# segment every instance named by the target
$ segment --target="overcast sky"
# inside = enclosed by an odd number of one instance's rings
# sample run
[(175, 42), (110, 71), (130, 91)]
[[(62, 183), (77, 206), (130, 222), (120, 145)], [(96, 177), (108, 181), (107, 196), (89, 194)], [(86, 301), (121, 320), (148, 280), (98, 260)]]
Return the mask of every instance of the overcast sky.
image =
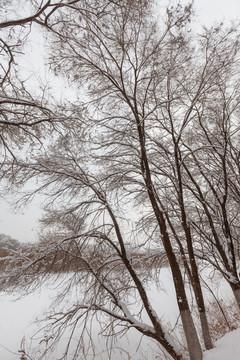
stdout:
[(240, 17), (240, 1), (236, 0), (195, 0), (195, 7), (197, 11), (197, 15), (199, 16), (199, 20), (200, 22), (206, 24), (204, 25), (209, 25), (216, 21), (226, 20), (231, 18), (235, 19)]
[[(0, 199), (0, 233), (5, 233), (21, 241), (33, 241), (37, 236), (37, 232), (38, 228), (37, 224), (37, 220), (40, 216), (41, 212), (37, 203), (30, 205), (26, 208), (21, 210), (21, 213), (15, 214), (13, 210), (4, 200)], [(195, 0), (195, 5), (197, 20), (198, 24), (210, 25), (214, 22), (219, 21), (240, 18), (240, 0)]]

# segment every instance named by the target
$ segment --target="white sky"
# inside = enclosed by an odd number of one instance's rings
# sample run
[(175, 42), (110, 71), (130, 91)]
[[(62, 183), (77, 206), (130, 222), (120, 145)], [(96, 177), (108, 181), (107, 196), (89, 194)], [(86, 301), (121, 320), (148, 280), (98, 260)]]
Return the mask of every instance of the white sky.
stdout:
[(195, 5), (200, 22), (206, 25), (209, 25), (216, 21), (217, 21), (240, 18), (240, 1), (238, 0), (195, 0)]
[[(21, 210), (21, 213), (16, 214), (11, 206), (7, 204), (7, 202), (0, 198), (0, 233), (4, 233), (13, 237), (21, 241), (34, 241), (37, 237), (37, 229), (38, 231), (37, 220), (41, 214), (40, 207), (36, 201), (34, 204), (30, 205), (26, 208)], [(240, 18), (240, 0), (195, 0), (195, 7), (198, 24), (210, 25), (215, 22), (232, 19)], [(40, 52), (37, 56), (33, 56), (33, 61), (39, 61)], [(188, 2), (184, 0), (183, 3)], [(39, 65), (35, 64), (37, 68)]]

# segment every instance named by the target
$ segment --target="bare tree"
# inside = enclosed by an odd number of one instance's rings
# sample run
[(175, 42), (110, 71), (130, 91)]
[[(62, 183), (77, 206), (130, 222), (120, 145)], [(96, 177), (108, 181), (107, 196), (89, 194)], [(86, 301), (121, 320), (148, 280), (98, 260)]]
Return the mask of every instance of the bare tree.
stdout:
[(205, 50), (211, 62), (216, 58), (215, 77), (212, 81), (214, 85), (211, 92), (201, 100), (196, 107), (197, 117), (191, 143), (186, 144), (186, 156), (183, 160), (183, 166), (187, 173), (190, 184), (187, 186), (197, 201), (194, 202), (193, 212), (197, 218), (191, 222), (200, 240), (199, 245), (201, 250), (198, 255), (209, 262), (213, 266), (219, 270), (230, 284), (239, 306), (238, 248), (239, 244), (238, 215), (238, 196), (239, 182), (238, 178), (239, 168), (238, 155), (239, 151), (238, 146), (239, 128), (237, 118), (239, 111), (239, 97), (238, 93), (239, 79), (237, 72), (239, 64), (239, 44), (236, 36), (237, 28), (233, 27), (226, 30), (221, 27), (210, 30), (203, 35), (206, 40), (205, 45)]
[[(131, 326), (143, 335), (155, 340), (175, 359), (183, 358), (174, 341), (169, 335), (151, 304), (145, 284), (150, 278), (158, 281), (159, 272), (155, 268), (141, 265), (142, 255), (151, 250), (156, 258), (165, 253), (172, 272), (178, 306), (186, 338), (190, 360), (202, 360), (202, 352), (185, 289), (182, 264), (186, 269), (193, 287), (202, 327), (205, 348), (212, 347), (196, 258), (221, 259), (220, 269), (228, 279), (236, 278), (235, 243), (237, 214), (232, 210), (239, 194), (237, 181), (233, 180), (239, 169), (239, 157), (236, 139), (239, 131), (234, 120), (230, 128), (228, 114), (231, 108), (228, 95), (236, 86), (227, 84), (228, 70), (234, 56), (238, 56), (238, 43), (231, 38), (227, 51), (223, 54), (227, 38), (234, 30), (222, 32), (221, 28), (205, 29), (198, 39), (189, 28), (192, 6), (168, 8), (159, 26), (151, 15), (151, 5), (141, 1), (107, 2), (99, 2), (99, 7), (82, 1), (70, 5), (54, 18), (54, 22), (45, 26), (52, 31), (53, 48), (50, 63), (56, 74), (63, 73), (73, 85), (87, 92), (88, 100), (72, 104), (71, 111), (74, 115), (71, 130), (57, 134), (45, 153), (35, 154), (27, 161), (20, 161), (12, 173), (14, 182), (17, 186), (33, 178), (39, 179), (36, 191), (46, 195), (44, 226), (48, 231), (43, 235), (40, 247), (13, 259), (19, 267), (1, 279), (6, 286), (15, 283), (19, 276), (30, 286), (39, 284), (39, 275), (48, 277), (54, 269), (61, 270), (75, 267), (71, 280), (65, 282), (64, 295), (73, 285), (82, 290), (81, 299), (66, 311), (60, 311), (49, 318), (57, 340), (68, 325), (73, 328), (66, 352), (80, 323), (87, 329), (86, 322), (92, 315), (103, 313), (109, 318), (105, 330), (114, 335), (119, 323), (126, 332)], [(207, 255), (203, 245), (196, 238), (200, 236), (207, 240), (206, 246), (212, 248), (211, 257)], [(137, 314), (131, 306), (132, 298), (138, 299), (139, 309)], [(83, 337), (80, 337), (73, 358), (78, 358)], [(216, 221), (214, 200), (222, 214)], [(225, 244), (234, 261), (230, 263), (226, 257)], [(223, 232), (226, 239), (224, 243), (220, 240)], [(221, 112), (216, 103), (221, 99)], [(230, 222), (234, 223), (234, 230), (230, 229)], [(224, 200), (218, 198), (221, 190)], [(27, 195), (30, 199), (35, 194), (31, 193)]]
[[(148, 278), (149, 272), (137, 263), (141, 260), (134, 259), (134, 253), (137, 249), (139, 244), (135, 246), (129, 244), (129, 238), (125, 233), (121, 215), (116, 215), (122, 202), (121, 198), (114, 196), (114, 190), (110, 192), (112, 176), (99, 176), (83, 169), (82, 156), (78, 154), (80, 148), (72, 149), (72, 143), (77, 139), (65, 138), (52, 149), (46, 157), (41, 159), (35, 164), (28, 164), (24, 172), (26, 177), (36, 175), (43, 177), (43, 187), (49, 191), (56, 201), (49, 198), (48, 211), (43, 222), (45, 228), (50, 227), (51, 231), (45, 235), (38, 251), (29, 248), (29, 253), (24, 253), (25, 261), (21, 255), (13, 260), (20, 265), (7, 281), (14, 282), (20, 277), (26, 286), (30, 280), (31, 287), (34, 277), (38, 286), (39, 275), (49, 275), (60, 249), (65, 255), (59, 269), (64, 269), (66, 261), (77, 264), (77, 271), (73, 273), (70, 283), (74, 284), (77, 280), (77, 288), (81, 289), (81, 300), (66, 312), (54, 313), (50, 319), (55, 319), (52, 325), (58, 329), (55, 336), (59, 333), (70, 323), (75, 329), (79, 323), (86, 321), (85, 317), (89, 317), (98, 312), (104, 313), (110, 317), (111, 328), (115, 329), (116, 324), (122, 324), (124, 332), (129, 328), (134, 328), (144, 335), (149, 337), (160, 343), (174, 359), (182, 359), (181, 354), (177, 352), (177, 346), (172, 338), (167, 333), (152, 306), (144, 285)], [(73, 358), (78, 358), (81, 343), (80, 339)], [(130, 305), (134, 297), (138, 304), (136, 313), (136, 304), (132, 310)], [(63, 292), (67, 296), (69, 289), (69, 279)], [(142, 317), (146, 313), (149, 321), (144, 321)], [(74, 329), (69, 342), (73, 339)], [(67, 205), (71, 198), (71, 206)], [(59, 150), (61, 155), (57, 156)], [(106, 330), (110, 329), (108, 324)]]
[[(191, 359), (202, 359), (202, 354), (198, 338), (191, 315), (181, 272), (167, 227), (166, 217), (159, 201), (156, 188), (156, 179), (152, 174), (150, 158), (151, 144), (147, 139), (151, 130), (151, 115), (156, 112), (162, 104), (168, 102), (167, 97), (157, 98), (157, 92), (162, 90), (167, 76), (166, 70), (158, 65), (159, 59), (163, 62), (168, 62), (169, 48), (176, 44), (178, 54), (184, 47), (183, 28), (191, 13), (191, 6), (183, 8), (179, 5), (176, 12), (168, 10), (166, 23), (159, 35), (152, 19), (146, 24), (147, 19), (145, 15), (146, 7), (140, 4), (136, 10), (134, 2), (121, 7), (113, 3), (111, 11), (90, 13), (88, 8), (78, 10), (83, 18), (76, 17), (76, 6), (73, 10), (75, 21), (69, 20), (70, 28), (66, 26), (66, 17), (60, 18), (54, 31), (57, 35), (52, 64), (57, 72), (60, 66), (75, 81), (88, 80), (90, 88), (89, 94), (93, 99), (88, 106), (96, 109), (101, 117), (98, 121), (89, 116), (88, 122), (81, 125), (91, 139), (97, 131), (100, 138), (93, 141), (89, 149), (89, 141), (86, 141), (86, 147), (99, 166), (99, 161), (103, 161), (109, 169), (100, 177), (94, 174), (90, 177), (79, 162), (72, 158), (79, 168), (81, 183), (94, 193), (94, 200), (86, 200), (75, 207), (79, 210), (91, 205), (92, 216), (99, 221), (103, 216), (102, 211), (107, 212), (110, 223), (107, 227), (104, 223), (98, 225), (99, 229), (104, 229), (103, 239), (113, 247), (133, 282), (154, 330), (154, 335), (149, 331), (143, 333), (159, 341), (174, 359), (182, 358), (168, 339), (156, 314), (151, 308), (147, 294), (138, 275), (131, 265), (125, 246), (125, 242), (116, 217), (109, 203), (108, 197), (113, 198), (116, 191), (131, 199), (143, 192), (150, 211), (154, 214), (159, 233), (159, 239), (162, 243), (168, 258), (173, 275), (177, 299)], [(54, 178), (41, 186), (45, 188), (52, 183), (56, 184), (57, 179), (63, 172), (56, 173), (54, 169), (64, 162), (62, 148), (63, 139), (58, 144), (61, 157), (59, 164), (53, 164), (49, 157), (47, 161), (39, 160), (35, 166), (21, 166), (25, 178), (46, 173)], [(125, 318), (130, 318), (133, 326), (135, 321), (130, 312), (116, 296), (116, 292), (101, 280), (101, 287), (113, 297), (113, 304), (122, 310)], [(118, 245), (109, 236), (109, 227), (114, 229)], [(58, 189), (53, 198), (58, 198), (64, 191), (58, 182)], [(99, 277), (91, 269), (95, 281), (99, 285)], [(94, 309), (104, 310), (100, 305), (94, 304)], [(70, 168), (63, 171), (72, 176)], [(65, 191), (72, 191), (76, 194), (70, 185)], [(122, 319), (113, 312), (108, 310), (111, 315)], [(139, 331), (146, 326), (135, 326)], [(119, 205), (121, 195), (116, 198)], [(57, 158), (56, 151), (51, 157)], [(76, 236), (81, 239), (84, 234)], [(69, 18), (73, 19), (70, 11)], [(96, 215), (95, 205), (98, 211)], [(93, 221), (95, 231), (96, 226)]]
[[(6, 160), (9, 156), (16, 161), (16, 157), (20, 150), (30, 144), (30, 152), (34, 143), (41, 144), (41, 138), (45, 129), (48, 134), (61, 124), (64, 120), (63, 107), (57, 115), (56, 106), (53, 112), (53, 105), (45, 92), (46, 89), (40, 89), (39, 84), (34, 85), (39, 89), (33, 93), (29, 88), (26, 77), (21, 73), (21, 60), (18, 55), (24, 53), (24, 45), (28, 42), (28, 38), (32, 28), (35, 25), (39, 27), (50, 28), (51, 21), (54, 21), (55, 13), (80, 1), (79, 0), (62, 2), (49, 0), (44, 2), (31, 0), (23, 3), (24, 15), (22, 18), (18, 15), (21, 3), (13, 1), (7, 3), (3, 2), (3, 13), (0, 23), (1, 38), (0, 39), (0, 54), (1, 58), (0, 75), (0, 110), (1, 114), (0, 121), (0, 139), (2, 150), (2, 155), (1, 164), (4, 165)], [(25, 15), (29, 12), (28, 16)]]

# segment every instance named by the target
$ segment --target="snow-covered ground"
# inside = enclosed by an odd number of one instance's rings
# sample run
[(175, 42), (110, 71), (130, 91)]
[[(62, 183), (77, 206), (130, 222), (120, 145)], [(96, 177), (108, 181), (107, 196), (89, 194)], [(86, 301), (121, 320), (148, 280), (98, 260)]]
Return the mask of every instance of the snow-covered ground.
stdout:
[(214, 349), (205, 352), (204, 356), (204, 360), (239, 360), (240, 358), (240, 328), (238, 329), (233, 331), (229, 333), (228, 333), (216, 342), (215, 347)]
[[(37, 336), (34, 341), (30, 340), (32, 336), (39, 327), (39, 324), (33, 323), (36, 318), (40, 316), (44, 309), (48, 310), (53, 299), (57, 294), (57, 290), (43, 287), (42, 290), (37, 292), (17, 301), (13, 301), (14, 296), (0, 293), (0, 360), (19, 360), (20, 356), (18, 350), (23, 347), (32, 354), (29, 348), (35, 348), (41, 342), (42, 350), (44, 346), (43, 337)], [(132, 329), (129, 333), (128, 338), (125, 336), (119, 339), (111, 346), (116, 349), (113, 352), (113, 360), (122, 360), (129, 359), (133, 360), (164, 359), (160, 349), (151, 339), (142, 339), (139, 335), (136, 330)], [(161, 270), (161, 292), (159, 292), (154, 284), (150, 285), (148, 290), (154, 308), (165, 323), (167, 323), (170, 330), (176, 323), (178, 316), (178, 312), (170, 270), (166, 268)], [(204, 360), (240, 360), (240, 330), (236, 330), (217, 342), (217, 347), (210, 351), (204, 353)], [(96, 324), (94, 327), (94, 342), (98, 344), (98, 355), (89, 355), (89, 360), (107, 360), (105, 341), (99, 334), (99, 330)], [(218, 297), (228, 299), (230, 293), (227, 284), (218, 280)], [(59, 355), (63, 354), (65, 343), (63, 338), (56, 351), (44, 360), (56, 360)], [(37, 360), (38, 356), (34, 353), (33, 360)], [(204, 296), (210, 298), (210, 295), (206, 291)]]

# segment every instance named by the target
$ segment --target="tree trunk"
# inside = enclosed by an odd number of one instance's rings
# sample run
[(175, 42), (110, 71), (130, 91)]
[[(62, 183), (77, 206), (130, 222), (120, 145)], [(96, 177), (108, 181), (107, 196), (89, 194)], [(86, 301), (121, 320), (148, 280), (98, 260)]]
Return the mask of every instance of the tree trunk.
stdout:
[(199, 343), (198, 338), (196, 331), (190, 311), (191, 310), (182, 310), (184, 311), (180, 311), (180, 313), (184, 330), (186, 337), (190, 359), (193, 360), (202, 360), (202, 351)]
[(184, 283), (181, 271), (174, 252), (171, 245), (166, 226), (162, 213), (159, 213), (160, 217), (162, 221), (160, 228), (161, 232), (165, 235), (162, 238), (163, 243), (169, 262), (174, 282), (177, 300), (181, 318), (189, 352), (190, 360), (202, 360), (202, 351), (198, 336), (192, 317), (189, 307), (188, 301), (185, 290)]
[[(213, 344), (211, 338), (207, 319), (206, 314), (204, 301), (199, 277), (198, 272), (194, 275), (198, 275), (193, 278), (193, 275), (191, 271), (185, 254), (183, 246), (179, 238), (174, 229), (168, 216), (167, 214), (167, 219), (168, 223), (170, 226), (179, 247), (180, 252), (182, 257), (184, 266), (188, 275), (190, 281), (193, 288), (195, 297), (197, 304), (198, 309), (200, 318), (202, 331), (204, 342), (205, 348), (208, 350), (213, 348)], [(195, 261), (195, 257), (194, 259), (194, 263), (192, 264), (191, 262), (191, 265), (195, 264), (195, 268), (197, 270)], [(194, 273), (194, 267), (192, 266), (191, 266), (193, 271)], [(199, 287), (198, 288), (197, 283), (199, 283)]]
[(199, 311), (201, 325), (203, 336), (205, 348), (208, 350), (212, 349), (214, 347), (212, 341), (210, 333), (207, 319), (205, 309), (203, 310), (205, 311)]
[(238, 289), (233, 289), (233, 293), (234, 295), (239, 308), (240, 308), (240, 288)]
[(232, 290), (236, 301), (239, 308), (240, 308), (240, 282), (238, 278), (237, 271), (234, 269), (231, 274), (232, 276), (231, 282), (229, 278), (225, 277), (225, 278), (228, 282)]
[[(178, 146), (178, 143), (173, 134), (173, 141), (175, 145), (175, 161), (178, 179), (178, 200), (180, 208), (182, 224), (187, 244), (187, 249), (189, 257), (190, 269), (187, 263), (188, 262), (184, 262), (185, 267), (187, 267), (189, 278), (193, 287), (194, 292), (200, 317), (202, 332), (205, 346), (208, 350), (213, 348), (213, 346), (210, 334), (207, 318), (206, 316), (204, 300), (200, 281), (198, 271), (198, 267), (196, 262), (191, 231), (189, 223), (187, 220), (187, 218), (184, 197), (183, 192), (183, 188), (181, 166), (182, 160), (181, 156), (181, 152)], [(179, 239), (180, 251), (186, 260), (183, 248)]]
[(204, 343), (206, 349), (209, 350), (213, 348), (213, 345), (210, 333), (209, 328), (208, 322), (205, 309), (205, 305), (202, 290), (198, 273), (197, 267), (194, 256), (193, 258), (193, 263), (191, 263), (191, 265), (193, 272), (192, 276), (190, 278), (193, 288), (199, 313)]
[(161, 235), (161, 240), (167, 255), (172, 273), (176, 294), (179, 309), (189, 351), (190, 360), (202, 360), (202, 351), (195, 326), (194, 325), (189, 306), (185, 290), (184, 283), (180, 267), (172, 247), (163, 211), (159, 206), (155, 189), (152, 181), (145, 144), (145, 138), (144, 127), (138, 115), (138, 113), (135, 109), (135, 115), (138, 131), (139, 140), (141, 152), (141, 161), (140, 163), (142, 176), (144, 180), (150, 202), (158, 224)]
[[(202, 332), (205, 348), (208, 350), (213, 348), (213, 345), (209, 329), (208, 321), (207, 319), (204, 300), (198, 272), (195, 271), (195, 275), (193, 275), (190, 269), (181, 243), (179, 239), (176, 237), (177, 242), (179, 246), (180, 251), (183, 258), (183, 262), (193, 289), (196, 301), (199, 314)], [(194, 267), (192, 263), (191, 262), (192, 271), (197, 270), (196, 266)], [(194, 264), (196, 265), (195, 262), (195, 257), (194, 260)]]

